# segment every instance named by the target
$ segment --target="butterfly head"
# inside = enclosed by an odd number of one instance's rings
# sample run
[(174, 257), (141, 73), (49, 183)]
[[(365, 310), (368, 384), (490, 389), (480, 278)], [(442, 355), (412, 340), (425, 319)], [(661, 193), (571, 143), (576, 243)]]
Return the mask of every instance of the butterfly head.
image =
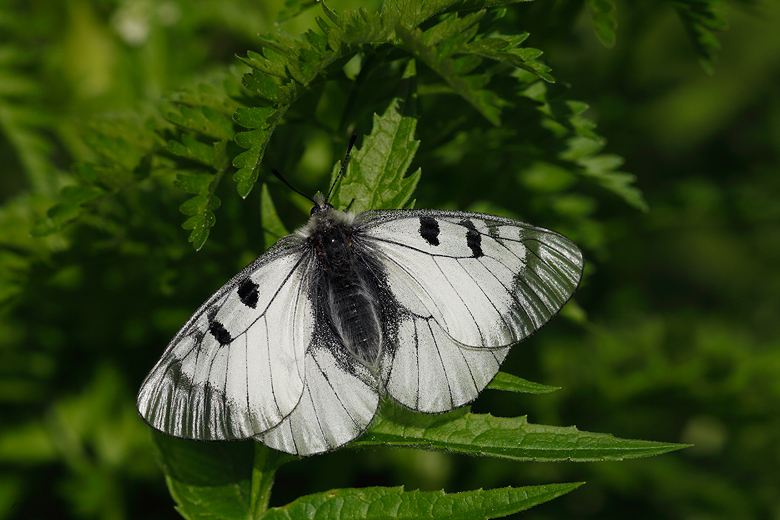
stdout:
[(299, 229), (296, 234), (302, 238), (307, 238), (317, 233), (321, 233), (327, 229), (336, 226), (351, 226), (355, 218), (355, 213), (346, 211), (338, 211), (329, 203), (324, 195), (318, 192), (313, 198), (314, 205), (311, 210), (309, 222)]

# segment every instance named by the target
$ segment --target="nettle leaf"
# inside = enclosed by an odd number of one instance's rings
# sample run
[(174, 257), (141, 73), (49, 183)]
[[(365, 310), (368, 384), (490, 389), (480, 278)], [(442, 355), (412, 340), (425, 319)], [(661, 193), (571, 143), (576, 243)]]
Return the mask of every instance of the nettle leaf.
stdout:
[(487, 388), (490, 389), (508, 391), (521, 393), (542, 394), (550, 393), (560, 389), (560, 387), (556, 387), (544, 385), (526, 380), (510, 374), (502, 372), (498, 372), (492, 381), (488, 384)]
[(442, 491), (404, 491), (403, 487), (386, 488), (376, 487), (357, 489), (337, 489), (300, 498), (285, 506), (271, 509), (262, 517), (267, 520), (301, 518), (311, 518), (314, 511), (324, 518), (337, 518), (341, 520), (404, 519), (442, 519), (471, 520), (495, 518), (509, 515), (548, 501), (578, 488), (582, 483), (554, 484), (516, 488), (511, 487), (487, 490), (478, 490), (447, 494)]
[[(374, 115), (372, 133), (365, 138), (361, 148), (353, 153), (344, 176), (332, 197), (332, 203), (336, 207), (345, 207), (351, 203), (353, 211), (360, 212), (369, 209), (390, 208), (395, 209), (403, 207), (407, 203), (419, 180), (421, 173), (419, 169), (408, 177), (405, 176), (420, 143), (413, 138), (416, 127), (415, 106), (416, 99), (414, 62), (409, 60), (400, 89), (400, 93), (381, 116)], [(333, 180), (342, 165), (338, 162), (333, 169)]]
[(563, 427), (529, 424), (526, 417), (507, 418), (497, 417), (487, 414), (472, 414), (467, 407), (439, 415), (421, 416), (397, 406), (387, 404), (367, 432), (352, 445), (376, 445), (437, 450), (523, 461), (611, 461), (656, 455), (682, 449), (685, 445), (650, 441), (621, 439), (608, 434), (583, 432), (574, 427)]
[(617, 20), (615, 14), (616, 9), (613, 0), (588, 0), (587, 5), (597, 38), (608, 48), (612, 48), (616, 41), (616, 36)]
[(715, 31), (721, 31), (727, 29), (727, 23), (722, 13), (722, 0), (677, 0), (670, 3), (674, 6), (700, 57), (700, 63), (708, 74), (714, 73), (714, 61), (721, 47), (715, 36)]

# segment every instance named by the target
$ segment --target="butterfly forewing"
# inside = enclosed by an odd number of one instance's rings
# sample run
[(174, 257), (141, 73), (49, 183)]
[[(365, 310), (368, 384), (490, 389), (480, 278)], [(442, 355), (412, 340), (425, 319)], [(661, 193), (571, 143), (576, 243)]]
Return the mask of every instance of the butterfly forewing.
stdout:
[(304, 354), (314, 329), (314, 313), (311, 301), (306, 295), (308, 266), (298, 244), (287, 241), (261, 257), (231, 280), (201, 307), (170, 343), (165, 353), (144, 382), (138, 397), (139, 414), (153, 427), (172, 436), (204, 440), (215, 440), (248, 438), (276, 426), (298, 406), (304, 385)]
[[(414, 210), (410, 211), (368, 212), (360, 220), (366, 219), (364, 234), (367, 245), (386, 260), (389, 284), (399, 303), (418, 315), (433, 318), (454, 341), (467, 346), (496, 348), (510, 345), (522, 340), (546, 323), (568, 300), (578, 284), (582, 269), (582, 256), (574, 244), (559, 234), (510, 219), (474, 213), (449, 211)], [(430, 221), (436, 222), (436, 230), (431, 229)]]

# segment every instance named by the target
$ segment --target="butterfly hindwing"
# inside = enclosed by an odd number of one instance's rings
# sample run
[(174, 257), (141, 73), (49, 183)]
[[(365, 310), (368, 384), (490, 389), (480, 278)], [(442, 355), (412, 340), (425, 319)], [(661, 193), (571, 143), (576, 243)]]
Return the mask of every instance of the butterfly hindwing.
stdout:
[(257, 437), (261, 442), (275, 449), (298, 455), (305, 455), (332, 450), (356, 438), (365, 431), (375, 416), (379, 402), (378, 384), (373, 374), (357, 363), (345, 357), (338, 339), (329, 329), (321, 327), (308, 350), (305, 363), (305, 386), (301, 400), (295, 410), (276, 427)]
[(301, 254), (297, 238), (287, 238), (251, 264), (224, 286), (197, 311), (174, 338), (143, 384), (138, 397), (138, 412), (151, 426), (172, 436), (204, 440), (218, 440), (247, 438), (276, 426), (297, 407), (304, 387), (304, 353), (314, 331), (314, 313), (311, 302), (306, 296), (307, 286), (306, 257)]
[(398, 303), (410, 314), (401, 324), (396, 352), (386, 389), (393, 398), (412, 409), (428, 412), (441, 412), (471, 402), (493, 377), (511, 345), (524, 339), (545, 324), (565, 303), (578, 285), (583, 263), (581, 254), (574, 244), (560, 234), (514, 220), (482, 214), (450, 211), (413, 210), (368, 212), (358, 217), (367, 254), (373, 254), (382, 260), (388, 285)]
[(474, 349), (456, 343), (434, 319), (413, 315), (402, 322), (399, 332), (400, 341), (386, 383), (386, 392), (403, 405), (413, 410), (428, 413), (439, 413), (451, 410), (474, 400), (494, 376), (509, 349)]

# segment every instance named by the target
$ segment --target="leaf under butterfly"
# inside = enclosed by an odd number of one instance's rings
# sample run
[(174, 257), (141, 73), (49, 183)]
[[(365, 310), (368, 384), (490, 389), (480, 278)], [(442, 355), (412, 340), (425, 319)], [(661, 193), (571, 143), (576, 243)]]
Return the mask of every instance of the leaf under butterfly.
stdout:
[(302, 497), (287, 505), (270, 509), (262, 518), (271, 520), (309, 517), (314, 510), (324, 516), (331, 514), (341, 520), (372, 520), (411, 519), (474, 520), (496, 518), (519, 512), (561, 496), (579, 487), (583, 483), (572, 483), (521, 487), (509, 487), (485, 490), (481, 489), (449, 494), (442, 491), (407, 491), (402, 487), (374, 487), (354, 489), (336, 489)]
[(581, 462), (619, 460), (657, 455), (681, 449), (687, 445), (640, 440), (620, 439), (609, 434), (585, 432), (573, 427), (564, 427), (530, 424), (525, 416), (510, 418), (497, 417), (487, 414), (471, 414), (468, 406), (442, 415), (419, 416), (399, 407), (386, 407), (373, 423), (371, 429), (353, 444), (360, 446), (384, 446), (440, 450), (522, 461), (574, 461)]

